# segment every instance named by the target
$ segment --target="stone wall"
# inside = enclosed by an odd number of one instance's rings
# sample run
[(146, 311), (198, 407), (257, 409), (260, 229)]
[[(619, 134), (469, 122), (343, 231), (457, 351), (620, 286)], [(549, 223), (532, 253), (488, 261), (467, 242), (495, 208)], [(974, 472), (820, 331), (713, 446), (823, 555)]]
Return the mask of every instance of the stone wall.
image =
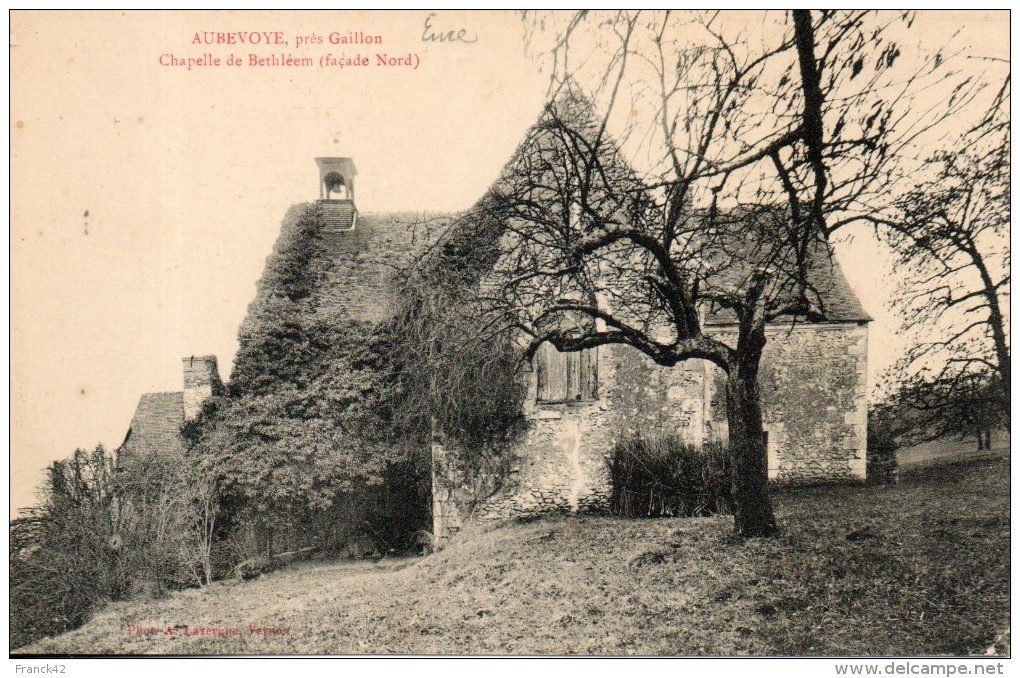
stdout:
[[(467, 479), (457, 465), (455, 451), (433, 445), (434, 533), (439, 545), (467, 521), (491, 522), (552, 512), (578, 512), (607, 509), (610, 493), (607, 457), (617, 441), (630, 435), (677, 434), (695, 444), (727, 437), (724, 372), (705, 361), (692, 360), (672, 368), (661, 367), (630, 347), (615, 346), (598, 348), (598, 397), (588, 402), (536, 403), (537, 386), (534, 373), (526, 375), (530, 389), (524, 405), (529, 427), (508, 460), (506, 477), (494, 483)], [(760, 378), (764, 417), (768, 438), (770, 478), (779, 484), (863, 480), (866, 472), (866, 357), (867, 325), (853, 322), (770, 327)], [(730, 340), (733, 331), (725, 327), (712, 329), (714, 335)]]
[[(866, 473), (867, 394), (867, 325), (854, 323), (803, 324), (770, 326), (759, 379), (762, 399), (764, 427), (768, 434), (769, 477), (778, 483), (805, 483), (853, 480), (864, 481)], [(711, 367), (714, 392), (719, 395), (712, 400), (709, 415), (713, 426), (720, 438), (726, 439), (725, 376), (721, 370)], [(714, 328), (714, 335), (729, 341), (733, 338), (733, 330)]]
[[(606, 413), (607, 401), (601, 398), (593, 401), (543, 404), (536, 403), (537, 383), (533, 372), (527, 375), (529, 392), (525, 401), (526, 431), (510, 452), (502, 477), (489, 486), (466, 473), (455, 450), (438, 443), (433, 443), (433, 535), (439, 547), (467, 521), (492, 522), (552, 512), (575, 512), (605, 506), (608, 500), (608, 480), (604, 458), (614, 440)], [(600, 379), (608, 370), (605, 349), (598, 349)]]
[(433, 444), (433, 532), (439, 546), (469, 520), (485, 523), (555, 512), (581, 512), (607, 509), (611, 492), (606, 458), (620, 437), (667, 429), (699, 442), (704, 430), (705, 366), (697, 360), (675, 368), (660, 368), (636, 350), (626, 347), (600, 347), (597, 351), (598, 379), (596, 400), (561, 403), (537, 403), (537, 382), (535, 373), (526, 374), (528, 389), (524, 414), (528, 421), (527, 430), (512, 450), (504, 478), (498, 482), (499, 488), (486, 496), (484, 483), (467, 477), (457, 464), (457, 453), (441, 444)]
[(709, 413), (706, 405), (711, 399), (711, 388), (715, 385), (706, 377), (708, 364), (700, 360), (691, 360), (671, 368), (659, 366), (638, 351), (627, 347), (613, 347), (612, 358), (615, 374), (608, 392), (609, 400), (607, 411), (614, 432), (620, 436), (646, 435), (652, 432), (678, 435), (688, 443), (699, 445), (711, 436)]
[(440, 441), (433, 441), (431, 453), (432, 465), (432, 495), (433, 545), (437, 547), (461, 530), (464, 522), (461, 513), (461, 507), (466, 505), (470, 498), (465, 496), (457, 467), (451, 466), (452, 462), (445, 446)]

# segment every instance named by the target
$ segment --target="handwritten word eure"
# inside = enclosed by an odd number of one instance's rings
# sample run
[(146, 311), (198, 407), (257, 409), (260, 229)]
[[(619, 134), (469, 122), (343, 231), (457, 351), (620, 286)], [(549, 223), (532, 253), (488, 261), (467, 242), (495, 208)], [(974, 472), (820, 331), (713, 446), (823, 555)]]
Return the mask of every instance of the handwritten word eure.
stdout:
[(471, 44), (477, 42), (477, 35), (471, 34), (464, 27), (458, 30), (438, 31), (433, 27), (432, 20), (437, 14), (433, 12), (426, 17), (423, 33), (421, 38), (423, 42), (449, 42), (447, 43), (459, 42), (467, 44)]

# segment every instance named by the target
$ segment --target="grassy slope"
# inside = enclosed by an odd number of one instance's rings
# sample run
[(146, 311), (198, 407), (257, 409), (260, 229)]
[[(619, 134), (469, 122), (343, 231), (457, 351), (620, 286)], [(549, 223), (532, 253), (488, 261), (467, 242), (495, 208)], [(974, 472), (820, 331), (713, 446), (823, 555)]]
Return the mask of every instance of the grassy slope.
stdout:
[(975, 437), (957, 438), (948, 437), (904, 448), (897, 451), (897, 460), (900, 470), (906, 470), (929, 465), (1000, 456), (1009, 453), (1010, 436), (1007, 432), (997, 431), (993, 433), (992, 447), (991, 451), (978, 451)]
[[(1009, 626), (1009, 460), (1001, 457), (908, 472), (894, 487), (821, 487), (782, 491), (775, 500), (785, 535), (773, 541), (734, 542), (728, 518), (633, 520), (593, 517), (555, 518), (468, 535), (441, 553), (419, 560), (299, 564), (248, 583), (222, 582), (204, 591), (184, 591), (164, 601), (113, 604), (82, 628), (23, 649), (35, 653), (391, 653), (888, 655), (964, 654), (983, 651)], [(288, 636), (265, 638), (245, 632), (235, 638), (127, 635), (127, 626), (245, 627), (249, 624), (290, 628)]]

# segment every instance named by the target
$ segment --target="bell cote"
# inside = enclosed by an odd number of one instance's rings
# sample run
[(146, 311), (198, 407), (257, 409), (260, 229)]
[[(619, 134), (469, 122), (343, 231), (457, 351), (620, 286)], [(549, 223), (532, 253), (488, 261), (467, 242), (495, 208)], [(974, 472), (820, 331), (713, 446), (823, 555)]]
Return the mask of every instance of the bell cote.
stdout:
[(354, 200), (354, 181), (357, 171), (352, 158), (346, 157), (319, 157), (315, 159), (319, 169), (320, 183), (320, 200)]
[(349, 231), (354, 229), (357, 221), (357, 210), (354, 203), (354, 181), (357, 171), (352, 158), (346, 157), (316, 157), (316, 161), (319, 171), (319, 211), (325, 231)]

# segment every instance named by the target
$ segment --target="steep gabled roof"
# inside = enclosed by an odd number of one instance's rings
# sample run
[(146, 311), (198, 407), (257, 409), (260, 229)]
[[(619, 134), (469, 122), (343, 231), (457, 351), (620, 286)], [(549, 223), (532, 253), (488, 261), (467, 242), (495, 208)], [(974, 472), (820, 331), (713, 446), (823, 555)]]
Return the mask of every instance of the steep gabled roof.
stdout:
[(184, 421), (184, 404), (182, 392), (144, 393), (140, 399), (127, 434), (120, 448), (121, 453), (141, 457), (170, 454), (183, 454), (184, 448), (179, 434)]
[[(726, 210), (710, 211), (694, 211), (695, 219), (706, 220), (703, 229), (707, 244), (701, 253), (704, 264), (702, 283), (702, 292), (721, 300), (731, 293), (741, 299), (750, 287), (750, 279), (755, 273), (764, 271), (768, 278), (763, 292), (767, 311), (774, 313), (800, 299), (799, 283), (801, 279), (798, 251), (803, 252), (806, 273), (804, 297), (816, 319), (828, 322), (868, 322), (872, 320), (863, 308), (850, 287), (829, 244), (823, 240), (815, 240), (798, 247), (795, 240), (801, 236), (799, 229), (794, 227), (787, 208), (756, 205), (746, 205)], [(721, 303), (711, 303), (706, 310), (705, 324), (711, 325), (736, 323), (736, 314)], [(788, 314), (777, 319), (781, 322), (799, 319)]]
[(296, 284), (301, 288), (300, 299), (290, 299), (329, 322), (380, 322), (392, 316), (398, 291), (395, 274), (421, 254), (432, 240), (448, 226), (452, 218), (443, 214), (421, 215), (410, 213), (359, 213), (353, 229), (341, 230), (326, 228), (317, 202), (292, 205), (283, 221), (280, 234), (257, 286), (257, 293), (239, 330), (243, 348), (245, 338), (257, 335), (266, 323), (275, 323), (280, 301), (294, 292), (295, 269), (315, 269), (313, 279)]
[(329, 262), (325, 269), (325, 274), (313, 294), (317, 313), (375, 322), (386, 320), (394, 313), (398, 290), (395, 275), (402, 269), (424, 254), (425, 250), (451, 224), (452, 216), (447, 214), (370, 213), (359, 214), (355, 228), (351, 231), (322, 233), (322, 248)]
[[(870, 322), (874, 319), (865, 311), (846, 278), (835, 255), (830, 256), (818, 251), (810, 260), (807, 276), (809, 295), (817, 305), (826, 322)], [(720, 308), (709, 308), (705, 317), (705, 324), (709, 326), (732, 324), (736, 322), (736, 316), (731, 310)], [(779, 322), (794, 320), (794, 317), (785, 317), (778, 318)], [(737, 269), (730, 269), (730, 275), (736, 277)]]
[[(501, 193), (528, 173), (519, 171), (518, 165), (527, 166), (526, 154), (542, 146), (534, 139), (564, 123), (588, 143), (594, 144), (595, 134), (603, 132), (590, 100), (573, 85), (569, 83), (545, 108), (536, 123), (531, 127), (494, 184), (469, 212), (470, 217), (453, 226), (447, 233), (447, 246), (474, 251), (496, 248), (507, 227), (495, 215), (500, 213)], [(830, 256), (828, 245), (820, 244), (808, 255), (807, 281), (813, 309), (821, 313), (827, 322), (869, 322), (873, 319), (867, 314), (846, 279), (835, 256)], [(733, 237), (722, 237), (717, 255), (723, 259), (706, 281), (720, 288), (732, 291), (740, 290), (749, 271), (759, 265), (763, 256), (769, 259), (786, 256), (783, 245), (756, 247), (754, 229), (735, 232)], [(645, 185), (610, 138), (599, 137), (604, 174), (607, 166), (612, 170), (614, 185)], [(738, 226), (745, 216), (784, 214), (783, 210), (761, 206), (743, 206), (721, 220)], [(706, 325), (722, 325), (736, 322), (734, 312), (713, 305), (707, 309)], [(784, 301), (793, 294), (787, 289), (797, 277), (789, 273), (793, 270), (787, 265), (786, 280), (779, 282), (772, 291), (775, 301)], [(706, 218), (702, 211), (691, 209), (691, 216), (696, 219)], [(784, 316), (780, 321), (794, 319)]]
[[(830, 321), (843, 321), (870, 322), (874, 319), (867, 313), (845, 276), (835, 255), (830, 260), (813, 268), (809, 274), (809, 278), (815, 276), (827, 280), (828, 285), (825, 289), (826, 306), (825, 311), (826, 318)], [(823, 287), (822, 279), (811, 282), (815, 287), (819, 288)]]

